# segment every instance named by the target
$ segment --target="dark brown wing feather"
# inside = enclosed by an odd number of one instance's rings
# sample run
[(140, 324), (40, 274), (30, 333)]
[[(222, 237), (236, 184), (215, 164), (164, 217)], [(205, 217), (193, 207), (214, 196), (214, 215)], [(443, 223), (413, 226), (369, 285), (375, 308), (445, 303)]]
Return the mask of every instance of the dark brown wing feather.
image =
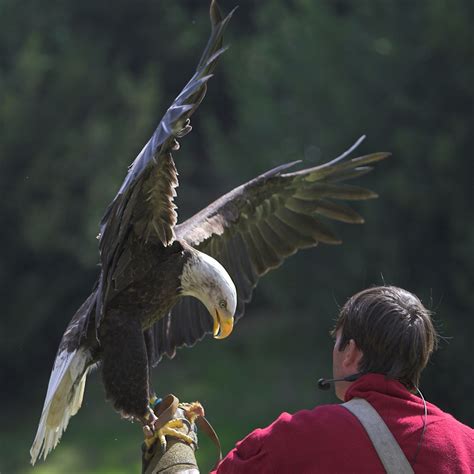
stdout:
[(152, 328), (150, 328), (153, 350), (149, 357), (154, 367), (165, 353), (170, 358), (174, 357), (177, 348), (184, 345), (191, 346), (197, 341), (203, 338), (204, 335), (212, 331), (213, 323), (212, 319), (207, 310), (197, 299), (190, 297), (182, 297), (170, 313), (156, 322)]
[[(238, 298), (236, 319), (244, 314), (245, 303), (249, 302), (259, 278), (282, 263), (284, 259), (302, 248), (316, 246), (319, 242), (338, 245), (341, 241), (326, 223), (327, 219), (356, 224), (365, 222), (361, 216), (341, 201), (363, 200), (377, 197), (376, 193), (364, 188), (348, 185), (343, 182), (365, 174), (372, 169), (371, 165), (389, 156), (389, 153), (376, 153), (348, 160), (347, 152), (331, 162), (315, 167), (291, 173), (283, 172), (297, 162), (288, 164), (269, 171), (223, 196), (189, 219), (175, 228), (176, 236), (201, 251), (217, 259), (226, 269), (236, 285)], [(177, 305), (162, 323), (162, 331), (166, 330), (166, 341), (161, 344), (157, 359), (164, 354), (174, 355), (176, 347), (193, 344), (211, 330), (212, 326), (204, 308), (197, 310), (197, 301), (195, 306)]]
[(80, 347), (84, 342), (93, 355), (95, 351), (95, 335), (94, 331), (89, 331), (89, 325), (94, 315), (97, 296), (96, 285), (92, 292), (76, 312), (67, 327), (62, 337), (57, 354), (59, 354), (63, 351), (72, 352)]
[(218, 58), (222, 53), (222, 38), (225, 27), (233, 12), (223, 19), (213, 0), (210, 12), (212, 28), (209, 40), (194, 75), (174, 101), (167, 111), (150, 139), (129, 169), (128, 173), (117, 195), (109, 206), (100, 224), (100, 248), (102, 271), (99, 287), (100, 298), (96, 313), (96, 325), (98, 326), (104, 313), (104, 307), (110, 292), (114, 287), (114, 281), (120, 278), (120, 273), (125, 272), (130, 259), (127, 253), (127, 241), (131, 232), (145, 242), (152, 239), (166, 246), (171, 244), (175, 238), (174, 228), (177, 221), (177, 216), (173, 199), (176, 194), (175, 189), (178, 184), (176, 168), (171, 153), (179, 148), (177, 139), (182, 137), (190, 131), (189, 118), (199, 105), (206, 92), (206, 84), (214, 69)]

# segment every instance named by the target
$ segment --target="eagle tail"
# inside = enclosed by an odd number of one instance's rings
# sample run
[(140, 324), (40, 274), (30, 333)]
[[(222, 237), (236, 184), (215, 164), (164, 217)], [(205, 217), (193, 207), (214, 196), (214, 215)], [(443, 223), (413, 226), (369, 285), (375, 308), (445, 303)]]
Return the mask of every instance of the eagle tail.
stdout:
[(44, 460), (49, 452), (56, 447), (63, 433), (66, 429), (70, 418), (76, 414), (81, 406), (84, 392), (87, 374), (92, 362), (92, 355), (85, 349), (80, 347), (72, 352), (64, 350), (57, 355), (50, 378), (47, 392), (36, 436), (30, 451), (32, 466), (42, 455)]

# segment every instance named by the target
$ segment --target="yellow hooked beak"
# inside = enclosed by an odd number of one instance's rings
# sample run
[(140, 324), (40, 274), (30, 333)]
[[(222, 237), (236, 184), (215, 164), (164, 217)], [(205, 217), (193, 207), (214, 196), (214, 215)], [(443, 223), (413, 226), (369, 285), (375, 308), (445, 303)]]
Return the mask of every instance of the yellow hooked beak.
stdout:
[(232, 332), (233, 328), (234, 318), (226, 314), (221, 314), (216, 308), (214, 317), (213, 334), (215, 339), (223, 339), (227, 337)]

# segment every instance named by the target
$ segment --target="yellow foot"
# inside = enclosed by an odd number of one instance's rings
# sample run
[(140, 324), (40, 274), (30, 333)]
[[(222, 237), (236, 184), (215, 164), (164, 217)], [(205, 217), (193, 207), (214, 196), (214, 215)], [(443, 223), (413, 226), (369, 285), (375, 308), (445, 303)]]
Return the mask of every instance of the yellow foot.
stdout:
[(159, 441), (163, 453), (166, 451), (167, 445), (166, 437), (169, 436), (180, 440), (190, 445), (197, 444), (197, 439), (193, 436), (196, 428), (194, 424), (197, 418), (204, 416), (204, 410), (202, 406), (199, 402), (185, 403), (179, 403), (179, 399), (169, 394), (164, 400), (158, 400), (154, 397), (150, 398), (148, 412), (142, 420), (145, 439), (145, 447), (149, 451), (156, 442)]
[(153, 432), (149, 425), (144, 427), (145, 439), (145, 443), (148, 450), (157, 440), (160, 442), (161, 449), (163, 453), (166, 451), (167, 445), (166, 436), (170, 436), (181, 440), (191, 445), (196, 441), (193, 438), (178, 430), (186, 427), (186, 429), (189, 422), (186, 420), (178, 418), (179, 419), (172, 419), (160, 428), (154, 431)]
[(185, 427), (185, 420), (179, 419), (173, 419), (167, 423), (160, 429), (157, 432), (157, 436), (160, 442), (161, 447), (163, 452), (165, 452), (167, 445), (166, 436), (171, 436), (179, 439), (185, 442), (190, 445), (192, 445), (194, 441), (192, 437), (189, 436), (177, 430)]

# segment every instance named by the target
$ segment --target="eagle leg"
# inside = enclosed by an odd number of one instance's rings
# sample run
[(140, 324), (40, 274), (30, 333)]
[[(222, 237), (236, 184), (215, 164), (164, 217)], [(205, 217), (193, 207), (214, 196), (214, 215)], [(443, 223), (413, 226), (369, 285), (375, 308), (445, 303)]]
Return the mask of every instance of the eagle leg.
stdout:
[(157, 397), (155, 393), (152, 393), (149, 399), (149, 406), (151, 410), (153, 410), (161, 403), (162, 399)]
[(125, 418), (144, 420), (149, 413), (149, 401), (150, 397), (148, 357), (141, 322), (119, 311), (109, 310), (100, 327), (100, 337), (102, 369), (102, 376), (106, 394), (106, 398), (112, 402), (115, 409)]

